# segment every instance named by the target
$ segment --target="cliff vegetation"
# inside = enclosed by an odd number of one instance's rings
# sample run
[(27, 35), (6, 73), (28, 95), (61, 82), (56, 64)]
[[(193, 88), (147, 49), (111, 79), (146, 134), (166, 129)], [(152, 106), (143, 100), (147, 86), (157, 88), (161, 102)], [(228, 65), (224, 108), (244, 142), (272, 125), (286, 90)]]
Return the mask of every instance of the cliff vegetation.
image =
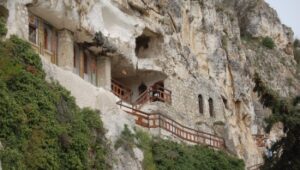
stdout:
[(258, 93), (261, 103), (272, 110), (272, 115), (266, 121), (268, 125), (266, 130), (269, 131), (273, 124), (277, 122), (282, 122), (284, 125), (284, 131), (287, 135), (274, 144), (271, 149), (273, 154), (271, 158), (265, 158), (265, 164), (262, 169), (273, 169), (277, 170), (287, 169), (296, 170), (300, 169), (300, 159), (299, 161), (300, 153), (300, 149), (299, 145), (300, 139), (300, 130), (299, 132), (300, 124), (300, 95), (293, 98), (284, 98), (279, 96), (278, 93), (273, 90), (262, 80), (257, 73), (254, 80), (256, 84), (254, 91)]
[(207, 147), (196, 145), (188, 145), (176, 142), (155, 137), (151, 138), (148, 134), (139, 130), (134, 134), (125, 126), (124, 130), (121, 135), (115, 146), (116, 148), (123, 147), (127, 151), (132, 152), (132, 147), (137, 147), (144, 151), (144, 159), (142, 165), (145, 170), (183, 170), (187, 169), (192, 170), (196, 170), (200, 169), (205, 170), (209, 170), (213, 169), (218, 170), (243, 170), (245, 167), (244, 163), (242, 160), (232, 156), (222, 151), (217, 151)]
[[(75, 104), (74, 98), (70, 96), (70, 93), (57, 83), (49, 83), (45, 81), (45, 76), (39, 56), (32, 50), (30, 44), (14, 36), (9, 39), (4, 41), (0, 41), (0, 139), (2, 146), (0, 153), (1, 163), (3, 169), (110, 169), (108, 144), (104, 136), (105, 131), (99, 116), (99, 112), (91, 110), (87, 108), (81, 109)], [(0, 36), (5, 35), (6, 30), (2, 21), (0, 23)]]

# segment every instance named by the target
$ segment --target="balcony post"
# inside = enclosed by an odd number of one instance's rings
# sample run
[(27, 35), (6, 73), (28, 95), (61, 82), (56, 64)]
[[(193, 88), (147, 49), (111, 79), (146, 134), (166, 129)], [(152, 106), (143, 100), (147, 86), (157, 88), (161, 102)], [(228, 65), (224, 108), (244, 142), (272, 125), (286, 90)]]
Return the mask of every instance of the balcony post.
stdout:
[(67, 70), (73, 71), (74, 61), (74, 40), (73, 33), (70, 31), (66, 29), (64, 29), (58, 32), (58, 49), (57, 64), (58, 66), (63, 68)]
[(97, 70), (96, 74), (97, 78), (97, 85), (98, 87), (102, 87), (108, 90), (111, 90), (111, 61), (110, 57), (102, 56), (98, 56), (97, 59)]

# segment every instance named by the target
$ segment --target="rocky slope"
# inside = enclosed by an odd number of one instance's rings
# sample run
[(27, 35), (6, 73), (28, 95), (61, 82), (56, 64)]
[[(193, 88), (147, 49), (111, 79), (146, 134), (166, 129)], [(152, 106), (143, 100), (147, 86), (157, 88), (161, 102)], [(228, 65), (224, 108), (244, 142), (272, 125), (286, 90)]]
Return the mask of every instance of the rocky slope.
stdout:
[[(38, 0), (32, 1), (28, 0), (4, 1), (0, 2), (9, 9), (9, 16), (8, 20), (9, 34), (16, 34), (27, 39), (23, 26), (28, 24), (26, 19), (15, 19), (27, 14), (26, 5), (30, 6), (31, 10), (48, 20), (58, 28), (64, 27), (75, 32), (76, 41), (90, 41), (96, 32), (101, 31), (107, 39), (122, 57), (124, 67), (135, 72), (152, 71), (159, 72), (166, 76), (165, 86), (173, 92), (172, 96), (174, 100), (173, 108), (161, 108), (166, 114), (183, 123), (204, 131), (215, 133), (225, 138), (227, 149), (232, 153), (244, 159), (247, 167), (262, 162), (262, 156), (253, 139), (251, 134), (264, 133), (262, 120), (269, 112), (263, 109), (259, 103), (256, 95), (253, 91), (253, 76), (256, 71), (273, 89), (279, 91), (282, 96), (296, 95), (300, 93), (299, 73), (296, 73), (296, 64), (290, 47), (293, 40), (293, 33), (291, 29), (281, 23), (275, 11), (263, 0), (186, 0), (129, 0), (125, 1), (121, 0), (103, 1), (98, 0), (64, 1), (54, 0), (44, 1)], [(136, 53), (136, 40), (142, 33), (153, 36), (153, 43), (149, 44), (150, 52), (142, 49), (142, 53), (147, 58), (139, 57)], [(205, 98), (205, 105), (204, 109), (207, 114), (199, 117), (197, 97), (200, 93)], [(268, 49), (261, 44), (261, 40), (267, 36), (271, 37), (276, 45), (275, 49)], [(208, 114), (208, 98), (213, 98), (216, 117), (211, 119)]]

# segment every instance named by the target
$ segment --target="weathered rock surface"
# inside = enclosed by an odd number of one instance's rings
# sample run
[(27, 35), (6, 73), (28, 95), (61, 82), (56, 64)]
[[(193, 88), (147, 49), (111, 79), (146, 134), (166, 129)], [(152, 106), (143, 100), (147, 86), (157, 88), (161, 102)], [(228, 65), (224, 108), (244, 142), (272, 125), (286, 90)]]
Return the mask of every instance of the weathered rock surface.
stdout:
[[(252, 134), (263, 133), (263, 118), (270, 113), (262, 109), (253, 90), (254, 85), (252, 78), (256, 72), (274, 89), (284, 96), (296, 95), (300, 93), (300, 84), (296, 70), (296, 63), (291, 52), (286, 50), (293, 39), (293, 33), (291, 29), (281, 24), (275, 11), (264, 0), (200, 0), (196, 1), (166, 0), (125, 0), (94, 0), (68, 1), (52, 0), (42, 1), (18, 0), (12, 1), (2, 0), (1, 3), (9, 9), (8, 25), (9, 29), (8, 35), (16, 34), (26, 39), (28, 30), (23, 28), (28, 26), (26, 5), (29, 5), (29, 10), (42, 17), (58, 28), (67, 28), (74, 32), (77, 41), (90, 41), (95, 33), (99, 31), (115, 46), (122, 59), (120, 64), (136, 73), (140, 71), (153, 71), (160, 72), (166, 76), (165, 87), (172, 90), (172, 106), (164, 105), (156, 108), (174, 119), (193, 128), (220, 135), (225, 138), (227, 149), (231, 152), (244, 159), (247, 167), (262, 162), (262, 155), (252, 138)], [(114, 105), (115, 100), (111, 94), (102, 89), (97, 89), (91, 85), (81, 85), (79, 78), (69, 80), (64, 77), (73, 76), (71, 72), (61, 75), (52, 70), (52, 66), (45, 68), (50, 77), (56, 79), (72, 93), (80, 106), (88, 106), (101, 110), (103, 114), (102, 118), (108, 130), (108, 137), (114, 140), (119, 133), (122, 124), (131, 122)], [(136, 55), (136, 38), (146, 32), (151, 32), (150, 36), (157, 42), (149, 46), (151, 51), (142, 51), (143, 57)], [(277, 46), (273, 51), (261, 46), (260, 39), (267, 36), (271, 37)], [(203, 97), (204, 105), (204, 115), (199, 114), (198, 96), (200, 93)], [(214, 117), (209, 116), (209, 106), (208, 101), (211, 97), (213, 101), (214, 111)], [(133, 170), (142, 167), (135, 162), (131, 164)], [(114, 122), (114, 127), (109, 127), (108, 122)], [(125, 152), (119, 151), (124, 157)], [(82, 94), (81, 89), (87, 90)], [(78, 83), (78, 87), (73, 86)], [(251, 37), (250, 41), (247, 37)]]
[(118, 101), (117, 97), (112, 94), (112, 93), (107, 91), (102, 88), (98, 88), (85, 81), (78, 76), (69, 71), (60, 68), (50, 63), (45, 60), (42, 60), (44, 69), (47, 74), (48, 81), (54, 81), (59, 83), (70, 91), (72, 96), (74, 96), (77, 103), (79, 107), (89, 107), (95, 109), (100, 110), (101, 114), (100, 116), (103, 122), (104, 127), (107, 131), (105, 137), (111, 141), (111, 149), (115, 155), (116, 162), (113, 163), (114, 169), (119, 169), (124, 166), (131, 162), (130, 166), (131, 165), (135, 167), (141, 163), (135, 159), (137, 158), (126, 155), (123, 157), (120, 156), (121, 152), (124, 156), (125, 153), (119, 150), (115, 150), (113, 146), (123, 130), (125, 125), (128, 125), (130, 129), (133, 129), (134, 123), (133, 117), (130, 116), (117, 107), (115, 103)]

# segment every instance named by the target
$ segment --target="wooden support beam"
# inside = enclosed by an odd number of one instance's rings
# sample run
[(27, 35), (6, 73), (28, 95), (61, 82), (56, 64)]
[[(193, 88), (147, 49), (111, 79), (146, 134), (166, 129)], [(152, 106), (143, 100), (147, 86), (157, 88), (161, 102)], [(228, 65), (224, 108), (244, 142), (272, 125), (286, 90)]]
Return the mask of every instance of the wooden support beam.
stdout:
[(84, 76), (84, 55), (83, 51), (82, 46), (78, 47), (80, 48), (79, 52), (80, 50), (80, 59), (79, 62), (80, 60), (79, 67), (79, 74), (82, 79)]

